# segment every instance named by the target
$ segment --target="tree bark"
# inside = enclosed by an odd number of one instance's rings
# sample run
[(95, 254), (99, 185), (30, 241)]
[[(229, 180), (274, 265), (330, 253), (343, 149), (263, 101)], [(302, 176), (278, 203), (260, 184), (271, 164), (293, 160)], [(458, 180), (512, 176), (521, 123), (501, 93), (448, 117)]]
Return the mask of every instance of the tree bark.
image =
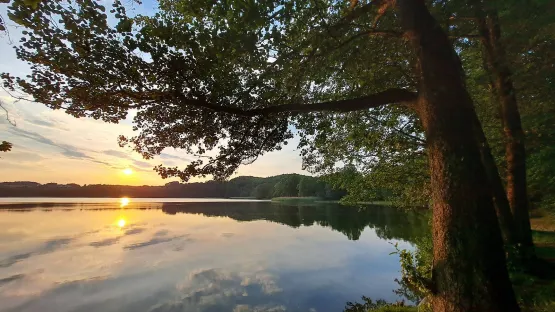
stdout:
[(517, 242), (529, 256), (533, 256), (533, 245), (529, 213), (526, 177), (525, 135), (523, 131), (518, 107), (510, 70), (507, 63), (505, 49), (501, 40), (501, 31), (496, 10), (488, 10), (484, 17), (479, 18), (479, 27), (485, 52), (486, 63), (493, 77), (493, 86), (500, 104), (504, 130), (505, 142), (505, 152), (507, 171), (507, 195), (515, 223), (517, 235)]
[(432, 274), (433, 284), (433, 307), (435, 312), (446, 311), (520, 311), (506, 269), (503, 242), (492, 199), (489, 181), (481, 159), (480, 148), (477, 143), (475, 129), (477, 117), (470, 97), (466, 90), (461, 63), (450, 43), (448, 37), (428, 11), (424, 0), (396, 0), (396, 6), (405, 35), (416, 54), (421, 80), (419, 86), (419, 100), (416, 107), (426, 133), (430, 166), (433, 206), (433, 248), (434, 268)]

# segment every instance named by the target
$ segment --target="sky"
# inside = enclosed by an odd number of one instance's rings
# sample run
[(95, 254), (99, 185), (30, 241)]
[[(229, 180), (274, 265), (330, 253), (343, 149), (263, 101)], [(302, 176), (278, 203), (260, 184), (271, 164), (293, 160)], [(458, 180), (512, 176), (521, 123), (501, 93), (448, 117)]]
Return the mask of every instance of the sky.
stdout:
[[(0, 88), (0, 98), (9, 112), (9, 119), (17, 125), (8, 123), (5, 112), (0, 111), (0, 141), (7, 141), (13, 144), (12, 151), (0, 154), (0, 182), (15, 181), (33, 181), (41, 183), (116, 184), (135, 185), (161, 185), (177, 179), (162, 179), (152, 169), (155, 165), (177, 166), (183, 168), (194, 158), (183, 151), (167, 148), (161, 155), (150, 160), (145, 160), (138, 154), (127, 148), (120, 148), (116, 140), (119, 135), (133, 136), (131, 116), (118, 124), (111, 124), (87, 118), (75, 118), (59, 110), (54, 111), (39, 103), (24, 101), (17, 101)], [(301, 158), (297, 149), (298, 138), (294, 138), (282, 150), (263, 155), (253, 164), (240, 167), (234, 176), (248, 175), (265, 177), (286, 173), (309, 173), (301, 169)], [(19, 30), (8, 20), (10, 36), (0, 35), (0, 72), (7, 72), (15, 76), (23, 76), (29, 72), (29, 66), (16, 58), (12, 43), (19, 42)], [(145, 13), (152, 13), (154, 6), (153, 1), (145, 1), (139, 9)], [(0, 4), (0, 15), (6, 20), (6, 4)], [(210, 178), (192, 178), (191, 182), (208, 180)], [(125, 174), (123, 169), (131, 169), (132, 174)]]

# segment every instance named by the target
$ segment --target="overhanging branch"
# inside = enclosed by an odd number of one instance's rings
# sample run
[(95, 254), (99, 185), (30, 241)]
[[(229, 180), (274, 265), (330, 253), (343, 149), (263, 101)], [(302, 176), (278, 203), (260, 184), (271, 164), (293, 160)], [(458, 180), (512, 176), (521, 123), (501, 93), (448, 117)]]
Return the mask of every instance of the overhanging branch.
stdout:
[(296, 114), (314, 112), (347, 112), (373, 108), (389, 104), (398, 103), (413, 103), (417, 98), (417, 93), (409, 91), (405, 89), (387, 89), (387, 90), (370, 95), (353, 99), (331, 101), (312, 104), (285, 104), (254, 109), (246, 110), (238, 108), (213, 104), (200, 100), (186, 99), (183, 95), (179, 95), (182, 104), (196, 107), (209, 109), (220, 112), (249, 117), (249, 116), (270, 115), (280, 113), (291, 113)]

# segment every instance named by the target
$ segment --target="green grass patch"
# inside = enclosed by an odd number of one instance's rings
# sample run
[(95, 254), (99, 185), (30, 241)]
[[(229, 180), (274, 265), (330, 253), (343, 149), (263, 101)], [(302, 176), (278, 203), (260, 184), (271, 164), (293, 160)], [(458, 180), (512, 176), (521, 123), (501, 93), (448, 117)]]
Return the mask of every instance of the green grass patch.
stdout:
[(542, 245), (545, 244), (554, 244), (555, 246), (555, 232), (549, 231), (532, 231), (532, 234), (534, 243)]

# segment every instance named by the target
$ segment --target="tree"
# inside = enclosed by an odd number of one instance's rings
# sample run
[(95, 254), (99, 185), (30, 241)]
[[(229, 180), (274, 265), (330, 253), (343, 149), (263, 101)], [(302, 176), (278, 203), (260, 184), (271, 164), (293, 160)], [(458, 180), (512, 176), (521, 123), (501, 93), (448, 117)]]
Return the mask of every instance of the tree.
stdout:
[(11, 150), (12, 146), (12, 144), (6, 141), (2, 141), (0, 144), (0, 151), (3, 152), (7, 152)]
[(522, 246), (528, 254), (534, 254), (528, 204), (526, 176), (525, 136), (522, 126), (520, 114), (517, 103), (516, 91), (513, 85), (512, 74), (506, 60), (506, 54), (504, 46), (501, 40), (501, 30), (497, 10), (487, 7), (478, 20), (480, 31), (484, 48), (484, 53), (487, 66), (492, 75), (493, 85), (499, 103), (504, 129), (506, 150), (505, 155), (507, 170), (507, 194), (516, 228), (516, 242)]
[[(153, 16), (128, 17), (120, 1), (115, 1), (113, 12), (118, 20), (116, 27), (109, 27), (104, 7), (92, 0), (76, 1), (63, 6), (57, 1), (42, 2), (36, 7), (27, 6), (23, 0), (13, 0), (9, 17), (27, 29), (22, 43), (16, 50), (19, 58), (31, 64), (32, 73), (27, 80), (2, 74), (7, 88), (21, 88), (40, 102), (78, 117), (89, 116), (111, 122), (124, 119), (129, 109), (136, 109), (135, 126), (140, 132), (137, 137), (120, 139), (121, 144), (129, 143), (146, 158), (155, 156), (167, 147), (181, 148), (198, 155), (217, 148), (218, 156), (198, 159), (182, 170), (160, 166), (156, 168), (163, 177), (177, 176), (184, 180), (197, 175), (211, 175), (218, 179), (229, 177), (240, 164), (254, 161), (262, 153), (278, 149), (292, 136), (289, 126), (301, 113), (318, 117), (381, 108), (385, 105), (401, 107), (419, 118), (425, 137), (434, 214), (433, 221), (434, 269), (433, 276), (433, 303), (435, 311), (519, 311), (506, 268), (501, 234), (496, 217), (490, 189), (491, 184), (481, 159), (481, 150), (477, 142), (479, 122), (465, 84), (461, 62), (448, 37), (423, 0), (375, 1), (346, 8), (342, 1), (285, 1), (278, 5), (273, 1), (231, 1), (221, 2), (160, 0), (160, 12)], [(368, 65), (359, 77), (356, 72), (345, 72), (340, 65), (352, 61), (339, 56), (345, 49), (352, 55), (366, 54), (379, 61)], [(52, 21), (54, 15), (62, 27)], [(391, 40), (392, 45), (382, 49)]]
[(298, 187), (300, 179), (300, 176), (295, 174), (290, 174), (288, 175), (283, 175), (279, 181), (274, 185), (274, 189), (273, 196), (278, 197), (282, 196), (289, 197), (295, 197), (299, 195)]
[(305, 197), (315, 196), (320, 197), (324, 197), (325, 189), (325, 183), (317, 178), (308, 176), (302, 176), (299, 181), (298, 186), (298, 196)]
[(264, 183), (255, 187), (253, 191), (253, 196), (258, 199), (265, 199), (272, 198), (273, 193), (274, 189), (274, 185), (270, 183)]

